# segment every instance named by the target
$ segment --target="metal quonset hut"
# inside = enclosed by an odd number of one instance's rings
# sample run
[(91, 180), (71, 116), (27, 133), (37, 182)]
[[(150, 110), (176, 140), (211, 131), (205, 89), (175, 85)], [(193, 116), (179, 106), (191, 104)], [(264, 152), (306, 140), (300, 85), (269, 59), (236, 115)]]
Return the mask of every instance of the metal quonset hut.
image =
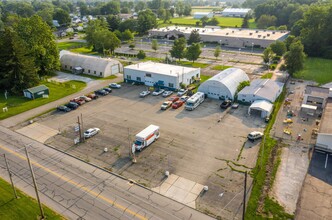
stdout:
[(107, 58), (103, 58), (72, 53), (68, 51), (60, 51), (60, 60), (62, 69), (71, 71), (75, 73), (82, 73), (99, 77), (107, 77), (118, 73), (123, 71), (123, 66), (119, 61)]
[(272, 112), (273, 108), (273, 104), (265, 100), (255, 100), (251, 106), (250, 106), (248, 110), (248, 114), (250, 115), (253, 111), (260, 112), (260, 114), (262, 118), (268, 117)]
[(30, 99), (34, 99), (43, 97), (45, 95), (49, 95), (49, 88), (44, 85), (40, 85), (38, 86), (23, 90), (24, 96)]
[(202, 83), (198, 89), (198, 91), (202, 92), (207, 95), (207, 97), (211, 98), (224, 100), (227, 99), (234, 100), (234, 97), (238, 86), (241, 82), (245, 81), (249, 81), (249, 77), (247, 75), (243, 70), (236, 68), (229, 68), (225, 70), (214, 76), (203, 83)]

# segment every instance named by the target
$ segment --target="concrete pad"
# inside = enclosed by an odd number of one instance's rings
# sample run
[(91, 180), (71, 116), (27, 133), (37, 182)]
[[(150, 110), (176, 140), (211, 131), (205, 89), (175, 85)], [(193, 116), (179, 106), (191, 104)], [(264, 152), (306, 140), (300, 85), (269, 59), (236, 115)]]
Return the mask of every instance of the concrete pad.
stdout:
[(189, 191), (194, 187), (195, 183), (195, 182), (192, 181), (181, 177), (180, 177), (174, 182), (173, 186), (175, 186), (184, 190)]
[(183, 203), (183, 202), (185, 198), (188, 194), (188, 191), (183, 190), (180, 188), (172, 186), (166, 193), (165, 196), (166, 196), (182, 203)]
[(38, 123), (34, 123), (27, 126), (17, 130), (15, 131), (39, 142), (43, 143), (48, 139), (58, 134), (58, 130), (53, 129), (44, 125)]
[(185, 198), (183, 201), (184, 204), (187, 204), (195, 202), (195, 201), (197, 197), (198, 196), (192, 193), (189, 193)]
[(165, 183), (173, 184), (179, 177), (179, 176), (171, 174), (165, 181)]
[(192, 188), (190, 192), (196, 195), (198, 195), (202, 192), (203, 186), (200, 184), (196, 183), (194, 187)]

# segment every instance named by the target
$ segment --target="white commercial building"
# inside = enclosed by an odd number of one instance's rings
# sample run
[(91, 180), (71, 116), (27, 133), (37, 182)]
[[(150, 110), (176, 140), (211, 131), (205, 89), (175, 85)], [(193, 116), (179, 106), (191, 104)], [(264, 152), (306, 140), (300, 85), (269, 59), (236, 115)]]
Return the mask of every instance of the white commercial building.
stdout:
[(68, 51), (60, 51), (60, 58), (61, 68), (65, 70), (71, 71), (78, 74), (82, 73), (99, 77), (107, 77), (118, 73), (123, 71), (123, 65), (118, 61), (113, 59), (107, 58), (102, 58), (94, 56), (90, 56), (72, 53)]
[(192, 83), (200, 77), (200, 68), (191, 68), (180, 66), (166, 64), (160, 63), (156, 63), (150, 61), (134, 64), (124, 67), (124, 81), (128, 83), (135, 83), (144, 84), (148, 86), (152, 86), (169, 89), (171, 90), (175, 90), (180, 88), (180, 84), (188, 85)]
[(249, 81), (249, 77), (247, 75), (243, 70), (236, 68), (229, 68), (212, 77), (203, 83), (199, 86), (198, 91), (202, 92), (208, 96), (206, 97), (223, 100), (227, 99), (232, 100), (233, 100), (239, 84), (244, 81)]
[(225, 8), (222, 12), (222, 16), (229, 17), (244, 17), (251, 12), (251, 9), (249, 8)]
[(321, 150), (331, 153), (332, 153), (332, 99), (330, 98), (328, 98), (326, 104), (321, 120), (321, 123), (319, 131), (317, 137), (316, 145), (315, 148)]
[(253, 113), (254, 112), (259, 112), (261, 117), (263, 118), (267, 117), (272, 113), (273, 109), (273, 104), (268, 101), (264, 100), (256, 100), (258, 101), (254, 101), (250, 107), (249, 106), (248, 113), (249, 115)]
[(211, 27), (197, 28), (199, 27), (191, 27), (169, 26), (170, 27), (157, 28), (150, 30), (149, 33), (150, 36), (168, 39), (176, 39), (182, 36), (184, 36), (187, 40), (193, 30), (197, 30), (199, 34), (202, 41), (207, 42), (217, 43), (229, 47), (235, 47), (239, 48), (246, 47), (259, 47), (266, 48), (271, 44), (277, 41), (282, 41), (286, 39), (289, 34), (289, 31), (279, 30), (266, 30), (254, 29), (232, 28), (223, 28), (223, 29)]
[(194, 15), (194, 19), (200, 19), (204, 17), (211, 18), (214, 16), (213, 12), (195, 12)]
[(265, 100), (270, 102), (273, 103), (281, 93), (284, 85), (283, 83), (279, 82), (269, 79), (256, 79), (256, 80), (251, 81), (250, 86), (247, 86), (241, 90), (238, 94), (238, 101), (242, 102), (251, 103), (252, 103), (257, 100)]

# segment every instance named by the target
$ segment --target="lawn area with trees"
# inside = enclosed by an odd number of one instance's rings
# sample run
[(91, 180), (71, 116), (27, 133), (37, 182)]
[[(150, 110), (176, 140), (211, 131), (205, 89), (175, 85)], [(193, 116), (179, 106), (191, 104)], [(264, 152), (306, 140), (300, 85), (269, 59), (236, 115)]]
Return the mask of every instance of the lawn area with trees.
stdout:
[[(79, 81), (70, 81), (63, 83), (53, 82), (49, 82), (45, 81), (40, 83), (49, 88), (50, 93), (49, 98), (40, 98), (33, 100), (28, 99), (20, 95), (16, 95), (11, 93), (8, 94), (8, 99), (6, 100), (4, 95), (4, 91), (0, 91), (0, 109), (7, 107), (9, 112), (0, 113), (0, 120), (10, 117), (15, 115), (29, 110), (59, 99), (79, 91), (83, 89), (86, 85), (86, 83)], [(23, 95), (23, 90), (22, 93)]]
[[(38, 204), (36, 200), (32, 198), (20, 191), (20, 190), (16, 189), (17, 194), (19, 198), (15, 199), (11, 185), (2, 179), (0, 177), (0, 208), (1, 206), (0, 213), (0, 219), (6, 220), (15, 219), (40, 219), (40, 212)], [(66, 218), (64, 218), (49, 208), (43, 205), (43, 208), (46, 219), (58, 220), (62, 220)]]

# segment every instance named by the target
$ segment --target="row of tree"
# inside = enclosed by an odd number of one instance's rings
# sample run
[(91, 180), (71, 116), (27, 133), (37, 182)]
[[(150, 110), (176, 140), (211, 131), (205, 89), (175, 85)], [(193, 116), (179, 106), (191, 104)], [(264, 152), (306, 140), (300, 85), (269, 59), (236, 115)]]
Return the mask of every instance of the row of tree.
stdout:
[(23, 89), (29, 88), (38, 84), (41, 77), (52, 74), (54, 70), (59, 69), (60, 65), (59, 60), (59, 56), (54, 37), (49, 26), (38, 16), (36, 15), (29, 18), (22, 18), (14, 16), (11, 17), (10, 23), (5, 23), (5, 27), (3, 31), (0, 31), (0, 88), (8, 90), (21, 95)]

